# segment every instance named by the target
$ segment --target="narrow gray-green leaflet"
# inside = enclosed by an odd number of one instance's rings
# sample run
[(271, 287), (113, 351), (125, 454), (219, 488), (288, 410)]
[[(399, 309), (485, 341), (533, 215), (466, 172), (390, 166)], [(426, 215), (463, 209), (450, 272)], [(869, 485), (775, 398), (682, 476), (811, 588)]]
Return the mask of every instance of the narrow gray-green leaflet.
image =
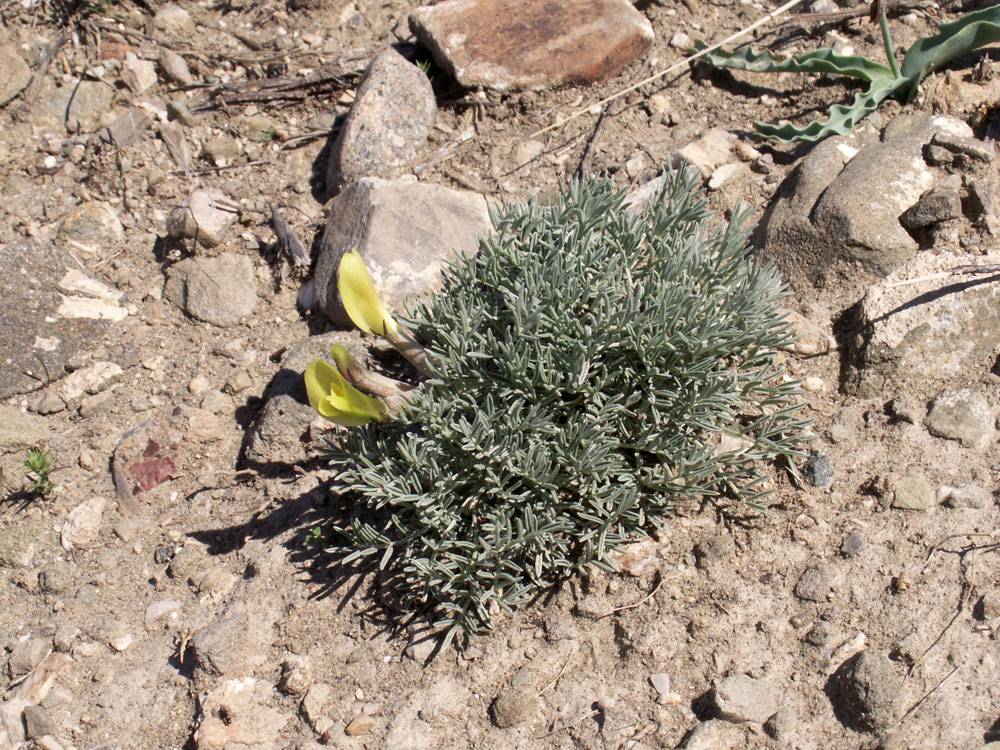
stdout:
[[(850, 105), (831, 105), (826, 120), (817, 120), (805, 126), (785, 125), (780, 126), (759, 122), (754, 123), (760, 134), (786, 141), (819, 141), (831, 135), (845, 135), (889, 96), (909, 102), (915, 97), (921, 82), (927, 74), (942, 67), (955, 58), (987, 45), (1000, 41), (1000, 4), (965, 15), (954, 22), (940, 25), (938, 35), (921, 39), (910, 48), (902, 63), (899, 76), (895, 76), (890, 67), (858, 56), (842, 56), (826, 48), (787, 58), (780, 58), (766, 51), (755, 52), (748, 46), (732, 52), (718, 51), (705, 55), (703, 59), (715, 66), (758, 72), (830, 73), (856, 78), (868, 84), (864, 91), (856, 94)], [(891, 40), (886, 36), (886, 54), (892, 56)], [(704, 42), (697, 41), (695, 51), (708, 47)]]
[(350, 517), (327, 530), (326, 543), (347, 560), (369, 557), (406, 607), (432, 612), (440, 627), (472, 633), (492, 625), (496, 612), (520, 606), (548, 586), (593, 564), (610, 568), (610, 550), (669, 524), (671, 510), (680, 499), (742, 500), (760, 509), (769, 504), (772, 468), (800, 454), (802, 431), (797, 384), (783, 378), (774, 356), (793, 336), (777, 305), (787, 293), (775, 269), (757, 264), (747, 255), (746, 211), (737, 208), (729, 225), (714, 223), (691, 170), (667, 171), (661, 191), (638, 216), (624, 210), (624, 195), (604, 180), (573, 181), (554, 206), (516, 205), (494, 211), (495, 236), (481, 241), (477, 256), (459, 259), (446, 269), (444, 291), (418, 304), (409, 324), (435, 358), (429, 374), (399, 418), (353, 430), (326, 455), (339, 472), (334, 484)]

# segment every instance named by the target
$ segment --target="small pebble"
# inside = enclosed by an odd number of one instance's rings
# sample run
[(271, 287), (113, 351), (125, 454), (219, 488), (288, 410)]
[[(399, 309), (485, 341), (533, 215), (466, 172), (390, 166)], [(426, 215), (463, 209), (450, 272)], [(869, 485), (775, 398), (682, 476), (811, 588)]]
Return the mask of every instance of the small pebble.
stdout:
[(813, 486), (825, 486), (829, 485), (834, 474), (833, 468), (827, 456), (820, 452), (814, 450), (803, 467), (802, 471), (802, 475), (806, 482)]

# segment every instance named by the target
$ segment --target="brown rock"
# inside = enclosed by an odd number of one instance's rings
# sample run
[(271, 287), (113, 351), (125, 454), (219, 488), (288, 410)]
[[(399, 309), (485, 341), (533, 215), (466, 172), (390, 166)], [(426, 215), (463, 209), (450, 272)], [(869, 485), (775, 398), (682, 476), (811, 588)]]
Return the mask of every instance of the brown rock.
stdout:
[(431, 7), (418, 8), (409, 17), (410, 30), (431, 50), (435, 60), (465, 87), (481, 86), (498, 90), (523, 89), (542, 89), (568, 83), (591, 83), (610, 79), (648, 50), (653, 40), (653, 30), (648, 20), (625, 0), (578, 0), (574, 2), (542, 2), (538, 0), (450, 0)]

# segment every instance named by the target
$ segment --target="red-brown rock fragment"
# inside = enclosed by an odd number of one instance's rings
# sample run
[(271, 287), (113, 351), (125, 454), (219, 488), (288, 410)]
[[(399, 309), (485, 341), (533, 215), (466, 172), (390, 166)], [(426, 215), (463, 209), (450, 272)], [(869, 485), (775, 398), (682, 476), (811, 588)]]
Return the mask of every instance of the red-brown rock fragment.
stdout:
[(462, 86), (501, 90), (520, 89), (541, 89), (568, 83), (591, 83), (610, 79), (648, 50), (654, 37), (650, 22), (626, 0), (449, 0), (431, 7), (418, 8), (409, 17), (410, 30), (431, 50), (437, 63), (449, 71)]

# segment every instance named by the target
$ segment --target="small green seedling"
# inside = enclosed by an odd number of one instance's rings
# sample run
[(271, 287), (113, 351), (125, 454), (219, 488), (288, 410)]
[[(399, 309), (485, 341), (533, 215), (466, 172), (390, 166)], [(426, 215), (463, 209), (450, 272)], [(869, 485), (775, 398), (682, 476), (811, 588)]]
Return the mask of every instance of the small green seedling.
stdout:
[(55, 468), (48, 453), (45, 449), (27, 449), (25, 460), (21, 462), (26, 476), (31, 483), (29, 490), (44, 497), (48, 497), (54, 489), (51, 479), (51, 475)]
[[(929, 73), (942, 67), (955, 58), (987, 45), (1000, 41), (1000, 4), (967, 14), (955, 22), (939, 25), (940, 34), (918, 40), (905, 55), (901, 67), (897, 65), (883, 5), (877, 0), (872, 7), (872, 18), (879, 23), (889, 65), (883, 65), (859, 56), (838, 55), (829, 47), (786, 58), (780, 58), (767, 51), (755, 52), (748, 46), (732, 52), (718, 51), (704, 55), (704, 59), (714, 66), (759, 72), (831, 73), (849, 76), (867, 82), (867, 88), (856, 95), (849, 106), (837, 104), (829, 107), (827, 119), (814, 121), (803, 127), (790, 124), (780, 125), (755, 122), (755, 127), (762, 135), (787, 142), (798, 141), (816, 142), (832, 135), (845, 135), (889, 96), (908, 103), (916, 96), (920, 83)], [(699, 40), (694, 51), (700, 51), (708, 46)]]

